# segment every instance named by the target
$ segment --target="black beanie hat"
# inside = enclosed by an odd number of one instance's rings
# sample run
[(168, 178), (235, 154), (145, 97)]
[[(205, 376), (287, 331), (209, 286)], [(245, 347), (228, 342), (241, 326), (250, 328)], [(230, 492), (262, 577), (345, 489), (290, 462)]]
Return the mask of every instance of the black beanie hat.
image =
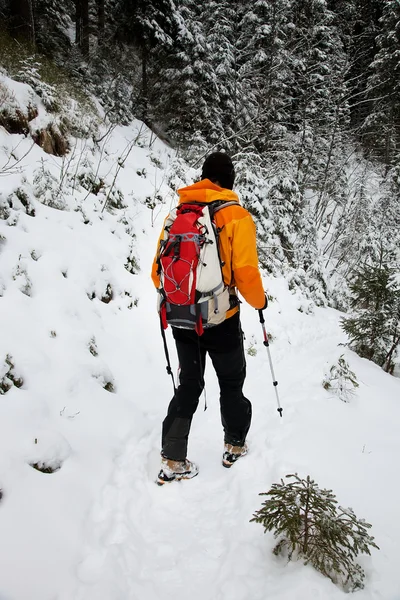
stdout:
[(231, 189), (233, 188), (235, 173), (234, 167), (231, 158), (226, 153), (220, 152), (214, 152), (207, 157), (203, 165), (202, 172), (202, 179), (209, 179), (214, 183), (218, 182), (222, 188)]

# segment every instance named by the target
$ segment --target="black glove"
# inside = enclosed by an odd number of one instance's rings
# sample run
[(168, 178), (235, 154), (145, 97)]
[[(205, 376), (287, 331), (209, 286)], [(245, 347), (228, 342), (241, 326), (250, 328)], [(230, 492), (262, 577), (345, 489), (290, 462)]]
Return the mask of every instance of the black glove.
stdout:
[(266, 293), (265, 295), (265, 301), (264, 306), (260, 309), (256, 309), (259, 310), (265, 310), (268, 306), (268, 299)]

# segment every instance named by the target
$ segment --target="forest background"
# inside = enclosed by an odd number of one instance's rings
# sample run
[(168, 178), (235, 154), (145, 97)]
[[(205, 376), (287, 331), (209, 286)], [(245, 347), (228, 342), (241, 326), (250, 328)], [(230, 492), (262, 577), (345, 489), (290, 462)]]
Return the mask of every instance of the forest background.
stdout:
[[(51, 154), (70, 154), (69, 136), (95, 137), (94, 120), (63, 120), (59, 90), (64, 87), (92, 112), (94, 99), (102, 105), (103, 120), (111, 127), (138, 118), (175, 150), (181, 170), (184, 164), (199, 167), (206, 152), (223, 149), (233, 156), (237, 171), (236, 187), (246, 208), (251, 211), (257, 224), (261, 265), (269, 274), (284, 274), (293, 292), (300, 291), (308, 301), (303, 310), (329, 305), (349, 313), (342, 323), (355, 351), (393, 373), (397, 370), (400, 329), (400, 0), (259, 0), (255, 1), (123, 0), (0, 0), (0, 63), (4, 74), (31, 85), (53, 116)], [(24, 124), (9, 118), (7, 94), (0, 89), (0, 124), (11, 133), (24, 133)], [(149, 201), (150, 209), (165, 200), (156, 191)], [(47, 146), (43, 136), (37, 136), (38, 145)]]

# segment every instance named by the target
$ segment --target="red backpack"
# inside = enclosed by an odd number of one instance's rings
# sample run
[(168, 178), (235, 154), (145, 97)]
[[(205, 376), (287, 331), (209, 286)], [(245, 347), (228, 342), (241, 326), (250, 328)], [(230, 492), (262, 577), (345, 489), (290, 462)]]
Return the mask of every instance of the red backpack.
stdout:
[(181, 204), (170, 213), (165, 222), (158, 255), (158, 273), (160, 277), (160, 305), (159, 309), (164, 330), (169, 324), (176, 327), (195, 330), (200, 336), (204, 329), (219, 324), (225, 320), (227, 311), (230, 307), (229, 298), (229, 286), (225, 285), (222, 274), (222, 265), (219, 254), (219, 232), (214, 221), (214, 215), (218, 210), (237, 203), (220, 200), (207, 204), (193, 202)]

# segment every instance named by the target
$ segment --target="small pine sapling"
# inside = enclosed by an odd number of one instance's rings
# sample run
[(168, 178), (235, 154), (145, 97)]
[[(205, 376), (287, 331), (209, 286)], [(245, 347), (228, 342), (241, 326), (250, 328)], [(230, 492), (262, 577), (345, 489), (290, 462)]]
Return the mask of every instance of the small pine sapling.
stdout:
[(57, 86), (47, 83), (43, 80), (41, 75), (42, 65), (32, 56), (30, 56), (20, 61), (20, 68), (16, 75), (16, 80), (29, 84), (41, 99), (46, 109), (50, 112), (55, 112), (60, 108), (59, 104), (59, 100), (57, 92)]
[(328, 373), (326, 373), (322, 383), (323, 388), (339, 397), (344, 402), (349, 402), (355, 393), (355, 389), (359, 387), (356, 375), (353, 371), (351, 371), (348, 363), (344, 357), (344, 355), (341, 355), (336, 364), (332, 365)]
[(354, 560), (359, 553), (370, 554), (370, 547), (378, 548), (368, 530), (372, 526), (363, 520), (358, 520), (351, 508), (344, 509), (338, 505), (335, 495), (330, 490), (322, 489), (309, 477), (302, 479), (296, 473), (285, 476), (292, 481), (285, 483), (282, 479), (280, 484), (273, 484), (269, 492), (260, 494), (267, 497), (260, 510), (256, 511), (251, 521), (262, 524), (265, 532), (274, 530), (274, 537), (279, 540), (273, 551), (275, 555), (286, 554), (288, 560), (302, 559), (305, 564), (310, 564), (317, 570), (348, 591), (353, 591), (364, 587), (364, 571)]

